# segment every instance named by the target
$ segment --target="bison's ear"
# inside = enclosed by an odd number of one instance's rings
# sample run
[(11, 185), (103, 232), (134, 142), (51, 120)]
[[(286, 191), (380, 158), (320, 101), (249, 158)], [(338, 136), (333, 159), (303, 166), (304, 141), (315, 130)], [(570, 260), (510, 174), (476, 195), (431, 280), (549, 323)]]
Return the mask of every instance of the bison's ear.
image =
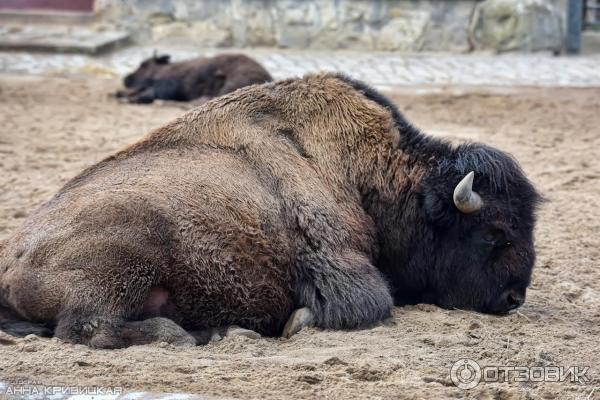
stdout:
[(424, 214), (425, 219), (430, 223), (436, 226), (446, 228), (456, 223), (456, 214), (450, 203), (445, 195), (439, 191), (439, 187), (444, 187), (440, 184), (434, 185), (425, 184), (422, 189), (421, 198), (421, 209)]
[(170, 61), (170, 55), (162, 55), (154, 58), (156, 63), (159, 64), (168, 64)]

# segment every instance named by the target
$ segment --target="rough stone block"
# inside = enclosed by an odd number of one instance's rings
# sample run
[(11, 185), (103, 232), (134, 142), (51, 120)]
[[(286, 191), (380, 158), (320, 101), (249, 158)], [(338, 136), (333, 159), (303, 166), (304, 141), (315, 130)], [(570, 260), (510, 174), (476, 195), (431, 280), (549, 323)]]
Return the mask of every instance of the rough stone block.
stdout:
[(562, 22), (560, 14), (551, 1), (543, 0), (487, 0), (477, 5), (469, 29), (469, 35), (471, 43), (475, 49), (489, 49), (498, 51), (521, 50), (526, 51), (549, 50), (560, 50), (563, 41)]
[(391, 13), (392, 19), (377, 32), (373, 33), (376, 35), (375, 46), (377, 50), (401, 50), (405, 51), (418, 50), (423, 46), (423, 41), (426, 29), (429, 22), (429, 13), (425, 11), (403, 10), (396, 9)]
[(564, 15), (560, 10), (565, 0), (487, 0), (480, 2), (473, 0), (376, 0), (306, 0), (133, 0), (126, 2), (119, 0), (97, 0), (103, 3), (103, 15), (113, 19), (118, 27), (126, 27), (139, 42), (145, 43), (150, 40), (175, 41), (203, 46), (268, 47), (335, 49), (343, 48), (396, 51), (466, 51), (473, 49), (504, 51), (510, 50), (527, 51), (561, 49), (564, 29)]

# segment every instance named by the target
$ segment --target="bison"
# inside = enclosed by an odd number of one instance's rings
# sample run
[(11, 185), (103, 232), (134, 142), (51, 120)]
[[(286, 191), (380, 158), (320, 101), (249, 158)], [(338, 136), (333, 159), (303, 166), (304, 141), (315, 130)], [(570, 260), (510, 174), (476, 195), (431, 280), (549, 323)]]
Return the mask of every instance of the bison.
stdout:
[(262, 66), (252, 59), (242, 54), (225, 54), (210, 58), (201, 57), (171, 64), (169, 55), (154, 56), (142, 62), (136, 71), (126, 76), (123, 81), (126, 90), (117, 92), (116, 96), (133, 103), (151, 103), (156, 99), (182, 101), (189, 101), (200, 98), (206, 100), (234, 91), (245, 86), (272, 81), (272, 77)]
[(161, 326), (194, 330), (236, 325), (268, 335), (289, 337), (306, 325), (335, 329), (363, 328), (388, 317), (394, 304), (432, 303), (445, 308), (461, 308), (487, 313), (507, 313), (523, 304), (535, 259), (533, 232), (539, 195), (511, 156), (488, 146), (471, 143), (456, 145), (425, 135), (411, 125), (390, 101), (364, 84), (341, 75), (319, 74), (242, 89), (204, 104), (146, 135), (143, 139), (83, 171), (29, 217), (3, 244), (0, 253), (0, 302), (24, 319), (48, 324), (62, 340), (110, 349), (131, 344), (131, 325), (151, 321), (142, 331), (148, 341), (160, 337)]

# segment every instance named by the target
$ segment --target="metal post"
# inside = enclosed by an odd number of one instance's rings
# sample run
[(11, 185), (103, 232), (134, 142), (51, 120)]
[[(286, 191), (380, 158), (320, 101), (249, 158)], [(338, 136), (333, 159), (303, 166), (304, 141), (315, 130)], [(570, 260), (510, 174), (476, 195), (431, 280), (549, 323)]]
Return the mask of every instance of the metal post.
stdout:
[(568, 0), (567, 21), (566, 48), (567, 53), (572, 54), (578, 54), (581, 49), (581, 37), (583, 13), (583, 0)]

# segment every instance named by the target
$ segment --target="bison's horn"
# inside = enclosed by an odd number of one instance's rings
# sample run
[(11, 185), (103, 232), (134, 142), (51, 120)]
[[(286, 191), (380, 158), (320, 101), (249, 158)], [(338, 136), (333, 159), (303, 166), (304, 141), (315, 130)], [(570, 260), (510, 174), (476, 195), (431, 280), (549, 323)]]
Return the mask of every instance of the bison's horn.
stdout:
[(480, 196), (472, 190), (474, 176), (474, 172), (472, 171), (465, 176), (456, 186), (453, 195), (454, 203), (458, 210), (466, 214), (475, 212), (481, 209), (483, 205), (483, 202)]

